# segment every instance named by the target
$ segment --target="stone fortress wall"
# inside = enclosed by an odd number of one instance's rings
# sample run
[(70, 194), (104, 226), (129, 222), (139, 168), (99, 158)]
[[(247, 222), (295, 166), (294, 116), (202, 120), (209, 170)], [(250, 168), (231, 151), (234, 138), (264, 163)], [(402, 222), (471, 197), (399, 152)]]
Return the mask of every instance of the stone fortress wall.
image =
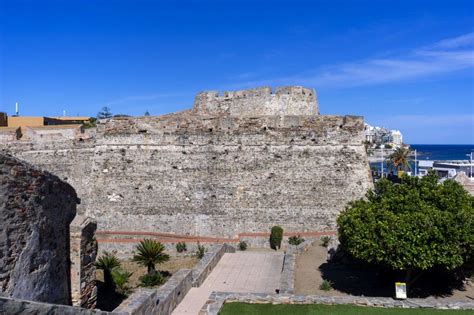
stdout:
[(221, 96), (213, 92), (197, 95), (194, 109), (156, 117), (118, 118), (99, 122), (94, 138), (82, 141), (34, 142), (14, 142), (3, 146), (20, 158), (55, 173), (73, 186), (81, 199), (78, 213), (97, 219), (98, 231), (133, 231), (168, 232), (186, 235), (233, 237), (242, 232), (267, 232), (271, 226), (279, 224), (287, 231), (309, 231), (334, 230), (336, 217), (349, 201), (361, 197), (372, 186), (366, 153), (363, 144), (363, 117), (320, 115), (314, 90), (298, 87), (278, 88), (274, 94), (267, 88), (225, 93)]

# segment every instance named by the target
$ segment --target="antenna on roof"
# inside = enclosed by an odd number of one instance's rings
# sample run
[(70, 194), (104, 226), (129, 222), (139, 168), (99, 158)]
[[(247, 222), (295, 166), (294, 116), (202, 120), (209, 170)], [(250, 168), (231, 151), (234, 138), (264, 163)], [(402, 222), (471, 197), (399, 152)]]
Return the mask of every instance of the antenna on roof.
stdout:
[(15, 105), (15, 110), (16, 114), (14, 115), (19, 116), (19, 104), (17, 101)]

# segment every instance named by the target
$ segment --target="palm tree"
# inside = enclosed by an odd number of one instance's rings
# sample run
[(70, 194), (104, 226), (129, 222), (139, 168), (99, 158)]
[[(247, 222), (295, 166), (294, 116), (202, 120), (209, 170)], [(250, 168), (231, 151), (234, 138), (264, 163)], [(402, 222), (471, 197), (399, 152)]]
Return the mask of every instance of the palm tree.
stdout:
[(409, 162), (410, 160), (409, 156), (411, 152), (409, 148), (410, 147), (399, 147), (391, 154), (388, 157), (389, 164), (394, 167), (397, 171), (401, 170), (405, 171), (406, 170), (410, 170), (411, 166)]
[(104, 252), (102, 256), (98, 258), (97, 262), (95, 264), (96, 268), (103, 270), (104, 274), (104, 282), (105, 286), (109, 287), (113, 287), (114, 283), (112, 275), (112, 270), (117, 267), (120, 267), (120, 262), (116, 256), (108, 252)]
[(153, 274), (156, 272), (155, 268), (155, 264), (160, 264), (165, 262), (169, 260), (170, 256), (164, 252), (165, 248), (163, 244), (154, 240), (148, 239), (143, 239), (137, 246), (137, 254), (135, 254), (132, 260), (136, 262), (141, 265), (146, 266), (149, 274)]

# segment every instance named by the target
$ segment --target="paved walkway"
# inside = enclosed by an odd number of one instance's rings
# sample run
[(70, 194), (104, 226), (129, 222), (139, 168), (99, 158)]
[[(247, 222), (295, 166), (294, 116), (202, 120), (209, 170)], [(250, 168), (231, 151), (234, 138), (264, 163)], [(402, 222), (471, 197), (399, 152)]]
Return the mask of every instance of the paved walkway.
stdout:
[(273, 252), (258, 252), (246, 251), (248, 252), (227, 253), (223, 256), (215, 268), (199, 288), (192, 288), (173, 312), (172, 315), (193, 314), (197, 314), (207, 300), (212, 291), (252, 293), (274, 293), (279, 286), (280, 277), (283, 261), (283, 253)]

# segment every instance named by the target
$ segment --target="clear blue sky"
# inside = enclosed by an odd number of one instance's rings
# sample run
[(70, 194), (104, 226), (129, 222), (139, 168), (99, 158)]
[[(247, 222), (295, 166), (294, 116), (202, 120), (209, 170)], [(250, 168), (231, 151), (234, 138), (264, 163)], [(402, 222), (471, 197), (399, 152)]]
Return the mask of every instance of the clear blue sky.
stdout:
[(71, 115), (95, 115), (102, 106), (108, 105), (114, 114), (142, 115), (147, 110), (156, 115), (191, 108), (197, 91), (239, 89), (259, 86), (302, 85), (315, 88), (318, 93), (322, 114), (362, 114), (369, 123), (402, 130), (407, 143), (474, 143), (474, 1), (333, 1), (119, 1), (88, 0), (84, 1), (43, 1), (0, 0), (0, 110), (13, 114), (15, 101), (20, 101), (22, 115), (61, 115), (64, 109)]

